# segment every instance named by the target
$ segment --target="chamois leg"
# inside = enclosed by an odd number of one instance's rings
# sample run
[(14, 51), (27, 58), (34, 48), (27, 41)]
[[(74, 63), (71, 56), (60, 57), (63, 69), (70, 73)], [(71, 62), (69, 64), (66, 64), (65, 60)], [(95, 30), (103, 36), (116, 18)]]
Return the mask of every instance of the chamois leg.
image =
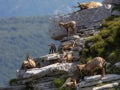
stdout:
[(76, 35), (76, 28), (74, 27), (72, 28), (73, 32), (73, 35)]
[(105, 75), (105, 69), (103, 68), (101, 68), (102, 73), (101, 71), (102, 75), (103, 78)]
[(67, 29), (67, 37), (69, 37), (69, 29)]

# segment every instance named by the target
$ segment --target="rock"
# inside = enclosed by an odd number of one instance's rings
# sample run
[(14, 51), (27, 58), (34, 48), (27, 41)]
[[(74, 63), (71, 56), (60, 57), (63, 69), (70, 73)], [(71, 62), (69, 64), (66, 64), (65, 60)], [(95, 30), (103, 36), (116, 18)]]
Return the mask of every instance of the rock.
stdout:
[(25, 90), (25, 86), (23, 85), (19, 85), (17, 86), (10, 86), (0, 87), (0, 90)]
[(82, 81), (78, 84), (78, 88), (85, 87), (86, 87), (99, 84), (105, 82), (113, 81), (118, 80), (120, 80), (120, 75), (114, 74), (108, 74), (100, 80), (95, 81), (97, 80), (89, 81)]
[(115, 66), (118, 68), (120, 68), (120, 62), (116, 62), (118, 63), (115, 63)]
[(72, 40), (80, 39), (80, 36), (76, 35), (71, 35), (73, 36), (65, 37), (60, 41), (62, 42)]
[(108, 74), (100, 80), (104, 81), (103, 82), (113, 81), (116, 80), (120, 80), (120, 75), (114, 74)]
[(68, 78), (61, 87), (61, 88), (66, 87), (67, 83), (71, 82), (71, 78)]
[(16, 70), (16, 77), (18, 78), (22, 78), (24, 73), (25, 73), (25, 70)]
[(44, 60), (49, 60), (47, 61), (51, 60), (55, 60), (59, 58), (60, 57), (58, 53), (52, 53), (54, 54), (50, 54), (43, 56)]
[(112, 15), (119, 16), (120, 16), (120, 11), (114, 10), (112, 13)]
[[(104, 82), (103, 85), (97, 86), (93, 86), (81, 88), (77, 88), (77, 90), (110, 90), (112, 88), (116, 87), (117, 88), (117, 86), (119, 90), (118, 84), (119, 86), (120, 81), (116, 81), (114, 82), (105, 84)], [(116, 89), (116, 90), (117, 90), (118, 89)]]
[(99, 80), (103, 77), (100, 75), (96, 75), (94, 76), (89, 76), (91, 77), (88, 76), (84, 77), (84, 80), (88, 82), (93, 81)]
[(71, 40), (63, 42), (62, 41), (61, 46), (72, 44), (70, 43), (74, 41), (75, 40)]
[(105, 0), (101, 3), (106, 4), (119, 4), (120, 2), (120, 0)]
[(34, 86), (34, 90), (57, 90), (57, 88), (55, 88), (54, 84), (53, 86), (53, 82), (42, 82), (44, 83), (39, 83), (35, 85)]
[(106, 84), (102, 86), (96, 87), (95, 87), (91, 90), (104, 90), (112, 88), (118, 86), (120, 84), (117, 82), (113, 82), (115, 83)]
[(75, 65), (78, 63), (57, 63), (55, 64), (49, 65), (41, 68), (31, 69), (27, 70), (23, 75), (23, 78), (29, 78), (33, 76), (44, 77), (45, 75), (49, 75), (54, 74), (55, 75), (57, 73), (61, 74), (59, 73), (66, 73), (64, 72), (69, 73), (70, 73), (75, 70)]

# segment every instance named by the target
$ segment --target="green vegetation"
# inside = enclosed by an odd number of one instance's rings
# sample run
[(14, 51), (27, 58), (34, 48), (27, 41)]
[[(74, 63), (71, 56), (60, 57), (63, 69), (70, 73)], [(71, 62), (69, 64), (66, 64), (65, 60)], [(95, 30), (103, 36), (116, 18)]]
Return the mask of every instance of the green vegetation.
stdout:
[(61, 87), (63, 84), (65, 80), (66, 79), (60, 78), (55, 78), (54, 81), (54, 85), (55, 83), (56, 87)]
[(114, 6), (112, 10), (113, 12), (115, 10), (120, 11), (120, 4), (114, 4)]
[[(83, 59), (88, 58), (85, 60), (89, 60), (89, 58), (94, 58), (92, 57), (100, 56), (106, 59), (106, 61), (110, 62), (112, 65), (117, 62), (120, 61), (120, 17), (116, 16), (112, 16), (108, 18), (109, 19), (104, 20), (103, 24), (101, 28), (101, 32), (99, 34), (95, 35), (92, 37), (87, 39), (87, 40), (85, 44), (85, 48), (82, 53)], [(112, 70), (113, 68), (109, 69), (111, 70), (109, 73), (113, 73), (112, 72), (116, 73), (120, 73), (120, 70), (118, 69), (114, 70), (116, 69)]]
[(12, 78), (9, 82), (9, 85), (14, 86), (12, 85), (17, 85), (17, 79), (15, 77), (13, 80)]

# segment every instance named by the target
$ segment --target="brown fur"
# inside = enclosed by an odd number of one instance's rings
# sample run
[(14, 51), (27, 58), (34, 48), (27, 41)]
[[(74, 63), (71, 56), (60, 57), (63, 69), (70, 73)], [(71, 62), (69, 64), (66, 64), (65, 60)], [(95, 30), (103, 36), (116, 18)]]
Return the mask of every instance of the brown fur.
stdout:
[(97, 57), (93, 59), (86, 64), (82, 65), (77, 65), (77, 67), (80, 71), (84, 70), (88, 71), (90, 75), (93, 75), (95, 70), (100, 69), (101, 69), (102, 72), (101, 73), (102, 76), (105, 76), (105, 71), (103, 65), (105, 63), (105, 59), (104, 59), (100, 57)]
[(65, 57), (65, 61), (68, 62), (72, 62), (73, 58), (73, 55), (71, 54), (66, 54)]
[(72, 62), (73, 60), (73, 55), (69, 53), (68, 52), (65, 56), (64, 54), (64, 57), (59, 58), (59, 61), (62, 62)]
[(70, 28), (72, 29), (74, 36), (76, 33), (76, 22), (74, 21), (70, 21), (65, 23), (63, 22), (59, 22), (59, 26), (65, 28), (67, 31), (67, 36), (69, 36)]
[(71, 44), (67, 44), (62, 47), (62, 50), (63, 52), (67, 50), (71, 50), (74, 46), (75, 45), (75, 41), (71, 42)]
[(34, 68), (36, 67), (36, 65), (35, 61), (28, 56), (27, 55), (27, 59), (24, 61), (23, 62), (21, 66), (21, 69), (24, 70)]
[(80, 3), (78, 1), (78, 6), (73, 6), (76, 8), (80, 8), (82, 10), (92, 8), (96, 8), (102, 6), (102, 3), (98, 2), (90, 1), (92, 2)]

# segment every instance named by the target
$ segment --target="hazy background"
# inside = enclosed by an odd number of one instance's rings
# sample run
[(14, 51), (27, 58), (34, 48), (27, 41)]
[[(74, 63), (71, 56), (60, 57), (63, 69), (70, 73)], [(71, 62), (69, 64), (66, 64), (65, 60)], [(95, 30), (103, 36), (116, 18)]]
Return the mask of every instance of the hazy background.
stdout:
[[(48, 30), (49, 26), (48, 23), (49, 17), (51, 17), (53, 15), (70, 13), (78, 9), (75, 9), (72, 7), (77, 5), (77, 2), (87, 2), (92, 0), (89, 0), (0, 0), (0, 68), (0, 86), (8, 85), (8, 83), (9, 79), (14, 78), (15, 78), (16, 73), (15, 73), (17, 69), (19, 69), (22, 62), (25, 58), (25, 56), (28, 52), (33, 58), (39, 57), (43, 55), (48, 54), (49, 47), (48, 46), (49, 43), (53, 42), (57, 44), (58, 44), (58, 42), (50, 39)], [(93, 0), (94, 1), (103, 1), (101, 0)]]

